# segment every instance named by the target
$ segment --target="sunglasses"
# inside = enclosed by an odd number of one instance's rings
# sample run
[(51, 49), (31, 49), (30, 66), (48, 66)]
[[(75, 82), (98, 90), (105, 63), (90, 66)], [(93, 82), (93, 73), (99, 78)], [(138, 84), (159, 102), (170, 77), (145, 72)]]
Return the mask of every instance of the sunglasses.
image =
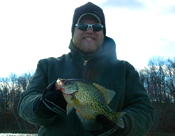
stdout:
[(87, 31), (89, 28), (90, 26), (93, 31), (101, 31), (103, 29), (103, 25), (99, 24), (90, 24), (82, 23), (78, 23), (74, 25), (77, 26), (78, 29), (83, 31)]

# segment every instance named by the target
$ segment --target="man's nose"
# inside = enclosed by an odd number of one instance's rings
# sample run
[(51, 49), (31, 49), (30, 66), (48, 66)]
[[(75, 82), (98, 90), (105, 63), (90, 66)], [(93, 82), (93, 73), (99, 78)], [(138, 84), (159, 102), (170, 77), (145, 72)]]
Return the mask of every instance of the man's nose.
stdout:
[(92, 26), (89, 26), (86, 32), (93, 32)]

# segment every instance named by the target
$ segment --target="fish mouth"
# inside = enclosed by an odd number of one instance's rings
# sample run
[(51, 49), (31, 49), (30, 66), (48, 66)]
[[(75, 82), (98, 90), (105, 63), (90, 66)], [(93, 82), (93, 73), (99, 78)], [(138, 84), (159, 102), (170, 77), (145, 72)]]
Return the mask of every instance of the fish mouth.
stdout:
[(61, 92), (65, 95), (71, 95), (77, 92), (72, 92), (71, 93), (70, 88), (69, 86), (68, 88), (64, 85), (70, 82), (71, 81), (73, 80), (71, 78), (70, 80), (64, 79), (58, 79), (56, 82), (55, 88), (57, 89), (55, 90), (61, 90)]
[(61, 90), (64, 84), (63, 80), (62, 79), (58, 79), (56, 82), (55, 86), (56, 90)]

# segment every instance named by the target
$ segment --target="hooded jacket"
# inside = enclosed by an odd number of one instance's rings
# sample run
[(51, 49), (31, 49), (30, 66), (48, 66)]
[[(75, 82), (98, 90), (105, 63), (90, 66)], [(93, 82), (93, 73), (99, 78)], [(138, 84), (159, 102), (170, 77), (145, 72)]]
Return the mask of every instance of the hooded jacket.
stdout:
[(126, 127), (124, 131), (120, 136), (140, 136), (147, 132), (152, 125), (153, 121), (153, 117), (154, 111), (147, 93), (140, 81), (138, 74), (132, 65), (125, 61), (117, 60), (116, 53), (116, 46), (113, 40), (106, 36), (104, 42), (101, 48), (96, 54), (90, 55), (85, 55), (78, 51), (71, 41), (69, 47), (71, 51), (69, 53), (57, 58), (51, 58), (43, 59), (38, 62), (37, 68), (33, 77), (25, 91), (21, 93), (20, 101), (18, 107), (18, 111), (20, 116), (24, 119), (30, 123), (41, 126), (38, 135), (41, 136), (92, 136), (89, 132), (84, 129), (74, 109), (69, 115), (62, 112), (51, 118), (44, 118), (38, 115), (33, 112), (33, 106), (36, 100), (41, 96), (44, 89), (51, 83), (59, 78), (66, 79), (76, 78), (79, 79), (83, 79), (92, 83), (97, 83), (107, 88), (116, 92), (116, 94), (112, 100), (109, 104), (109, 106), (113, 111), (118, 112), (127, 112), (123, 117)]

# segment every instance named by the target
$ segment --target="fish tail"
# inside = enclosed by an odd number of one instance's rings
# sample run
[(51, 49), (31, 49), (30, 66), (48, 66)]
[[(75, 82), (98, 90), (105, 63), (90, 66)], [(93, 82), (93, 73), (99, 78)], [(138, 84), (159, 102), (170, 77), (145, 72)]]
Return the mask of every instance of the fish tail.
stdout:
[(119, 127), (124, 128), (125, 127), (124, 120), (123, 121), (122, 116), (127, 112), (116, 112), (115, 114), (116, 120), (114, 121)]

